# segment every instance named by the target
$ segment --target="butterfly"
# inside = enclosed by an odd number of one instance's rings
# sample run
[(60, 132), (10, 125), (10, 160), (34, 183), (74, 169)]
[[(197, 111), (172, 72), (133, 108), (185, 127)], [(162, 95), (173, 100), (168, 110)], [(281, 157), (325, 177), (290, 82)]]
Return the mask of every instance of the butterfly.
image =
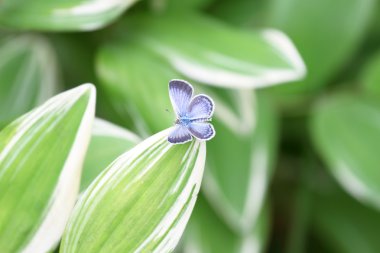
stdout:
[(210, 122), (214, 111), (214, 102), (209, 96), (202, 94), (197, 95), (193, 97), (193, 89), (192, 85), (185, 81), (176, 79), (169, 82), (169, 94), (172, 105), (177, 117), (173, 131), (169, 134), (168, 139), (169, 142), (175, 144), (182, 144), (191, 141), (195, 137), (196, 139), (206, 141), (211, 139), (215, 136), (215, 132), (214, 128)]

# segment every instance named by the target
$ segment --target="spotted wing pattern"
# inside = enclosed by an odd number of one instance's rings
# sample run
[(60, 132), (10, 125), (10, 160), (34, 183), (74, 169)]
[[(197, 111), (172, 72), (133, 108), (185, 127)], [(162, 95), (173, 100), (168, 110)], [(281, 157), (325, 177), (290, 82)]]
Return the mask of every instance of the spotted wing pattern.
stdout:
[(169, 92), (170, 98), (173, 108), (177, 115), (177, 117), (185, 116), (187, 112), (193, 93), (193, 88), (190, 84), (185, 81), (181, 80), (171, 80), (169, 83)]

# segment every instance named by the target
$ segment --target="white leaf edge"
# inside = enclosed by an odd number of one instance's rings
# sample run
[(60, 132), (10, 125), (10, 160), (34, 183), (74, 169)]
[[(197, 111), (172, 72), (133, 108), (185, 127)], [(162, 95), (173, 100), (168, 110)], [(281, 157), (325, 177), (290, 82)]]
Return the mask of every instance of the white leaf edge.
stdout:
[[(184, 189), (178, 197), (176, 202), (157, 226), (150, 236), (141, 243), (140, 248), (135, 252), (140, 252), (144, 249), (144, 245), (149, 243), (153, 238), (155, 234), (159, 234), (163, 231), (168, 231), (167, 234), (152, 252), (155, 253), (171, 252), (178, 243), (188, 222), (195, 204), (200, 188), (204, 172), (206, 157), (206, 145), (204, 141), (195, 140), (195, 147), (193, 147), (193, 152), (199, 148), (198, 156), (196, 159), (193, 170)], [(102, 174), (103, 178), (98, 183), (97, 187), (92, 190), (91, 194), (101, 196), (100, 189), (110, 178), (115, 171), (121, 172), (120, 167), (127, 161), (131, 159), (133, 160), (137, 157), (152, 145), (156, 144), (160, 139), (167, 139), (170, 132), (174, 130), (174, 127), (170, 127), (146, 139), (138, 144), (133, 148), (120, 156), (109, 165), (114, 168), (107, 170), (107, 174)], [(81, 232), (82, 226), (78, 231), (69, 223), (66, 230), (66, 233), (74, 233), (73, 238), (76, 238)], [(174, 221), (178, 218), (178, 214), (181, 213), (183, 207), (189, 197), (192, 197), (186, 209), (178, 221), (176, 221), (174, 226), (172, 226)], [(76, 242), (72, 239), (66, 243), (72, 246), (71, 250), (76, 249)], [(161, 156), (164, 155), (165, 151), (175, 144), (169, 144), (169, 146), (161, 152)], [(82, 207), (90, 210), (94, 209), (86, 205)], [(87, 212), (87, 217), (91, 216), (91, 212)], [(92, 205), (96, 204), (93, 200)], [(171, 230), (166, 229), (171, 227)]]
[[(262, 69), (260, 74), (256, 77), (237, 73), (232, 71), (220, 70), (222, 69), (216, 67), (214, 68), (200, 64), (193, 60), (184, 57), (180, 55), (174, 50), (162, 45), (156, 43), (158, 42), (147, 41), (148, 44), (154, 48), (157, 52), (162, 54), (167, 57), (172, 66), (183, 75), (193, 80), (201, 83), (207, 85), (228, 88), (235, 88), (246, 89), (261, 88), (302, 79), (306, 74), (306, 67), (299, 53), (290, 39), (281, 31), (273, 29), (268, 29), (261, 31), (263, 37), (279, 54), (290, 66), (292, 68), (269, 68), (265, 71)], [(221, 55), (217, 57), (224, 57), (225, 62), (226, 61), (230, 60), (232, 65), (240, 65), (253, 64), (237, 61)], [(260, 69), (257, 65), (256, 68)]]
[(241, 234), (248, 234), (256, 224), (262, 208), (265, 202), (265, 198), (268, 188), (270, 182), (269, 177), (270, 177), (268, 169), (269, 159), (270, 159), (268, 149), (263, 141), (259, 143), (254, 144), (259, 146), (251, 151), (251, 158), (250, 171), (249, 175), (247, 193), (244, 208), (241, 215), (230, 203), (224, 195), (211, 171), (206, 169), (204, 177), (204, 181), (202, 187), (204, 193), (210, 203), (214, 208), (214, 209), (225, 221), (234, 232)]
[[(62, 235), (68, 219), (77, 199), (79, 188), (82, 166), (91, 135), (91, 130), (95, 112), (96, 92), (95, 87), (91, 84), (83, 84), (83, 85), (58, 95), (47, 101), (47, 103), (28, 115), (23, 119), (32, 118), (37, 115), (32, 121), (35, 122), (40, 118), (37, 116), (42, 116), (39, 111), (49, 110), (45, 106), (57, 106), (57, 103), (68, 103), (70, 106), (86, 92), (90, 92), (89, 102), (75, 138), (74, 143), (66, 160), (49, 204), (49, 208), (43, 221), (31, 240), (21, 251), (23, 253), (47, 252), (57, 245)], [(22, 130), (24, 132), (29, 128), (26, 128)], [(18, 135), (22, 136), (22, 131)]]
[(105, 120), (100, 118), (95, 118), (92, 131), (92, 135), (95, 136), (104, 136), (120, 138), (130, 141), (137, 144), (137, 143), (141, 142), (141, 138), (134, 133), (124, 128)]
[[(118, 13), (122, 13), (126, 8), (136, 2), (138, 0), (89, 0), (91, 1), (86, 1), (81, 4), (64, 8), (58, 8), (53, 11), (52, 15), (58, 18), (65, 18), (74, 17), (78, 18), (89, 17), (94, 16), (94, 17), (107, 14), (114, 12), (116, 16)], [(103, 27), (105, 25), (103, 20), (97, 21), (95, 18), (92, 22), (84, 23), (78, 27), (82, 30), (89, 31), (97, 29)]]
[[(195, 140), (195, 146), (192, 150), (197, 150), (196, 146), (199, 145), (199, 152), (192, 172), (187, 182), (187, 183), (175, 204), (168, 213), (161, 223), (157, 228), (162, 231), (164, 227), (171, 227), (173, 223), (170, 222), (174, 220), (173, 217), (178, 218), (178, 214), (181, 212), (183, 207), (190, 195), (192, 193), (190, 202), (180, 218), (170, 230), (168, 230), (167, 236), (160, 243), (157, 248), (154, 249), (153, 253), (164, 253), (173, 251), (180, 240), (188, 222), (195, 205), (199, 191), (200, 189), (204, 171), (206, 158), (206, 146), (205, 141), (201, 141)], [(169, 128), (171, 132), (175, 128)]]
[[(246, 233), (234, 233), (240, 240), (233, 252), (242, 253), (258, 253), (263, 252), (265, 246), (262, 240), (261, 232), (259, 228), (260, 224), (256, 224), (256, 226), (250, 231)], [(198, 228), (197, 224), (191, 224), (197, 228), (189, 231), (185, 240), (183, 244), (183, 253), (207, 253), (211, 252), (211, 249), (205, 248), (201, 245), (202, 239), (198, 235), (196, 231)], [(260, 212), (267, 212), (269, 211), (267, 207), (263, 206)], [(264, 215), (260, 214), (260, 218), (265, 219), (269, 219)]]
[[(234, 133), (239, 136), (250, 136), (254, 130), (256, 122), (255, 112), (256, 108), (256, 104), (255, 95), (252, 90), (242, 89), (235, 89), (230, 91), (234, 93), (233, 101), (237, 108), (239, 112), (236, 112), (216, 94), (209, 90), (208, 89), (206, 93), (215, 101), (215, 110), (214, 114), (216, 118), (222, 122), (226, 127)], [(198, 90), (202, 91), (201, 86)]]
[(354, 197), (363, 203), (376, 208), (380, 210), (380, 199), (379, 195), (375, 194), (373, 190), (368, 187), (365, 182), (364, 183), (360, 177), (358, 177), (346, 162), (342, 160), (334, 161), (334, 170), (330, 170), (334, 176), (344, 189)]
[(43, 71), (43, 77), (41, 81), (40, 86), (41, 87), (37, 103), (41, 104), (51, 97), (57, 93), (59, 88), (59, 84), (57, 79), (58, 73), (58, 68), (57, 61), (54, 50), (49, 42), (44, 39), (39, 38), (40, 43), (35, 46), (35, 54), (41, 71)]
[(57, 76), (58, 74), (57, 60), (54, 56), (55, 54), (53, 49), (46, 39), (36, 35), (29, 35), (21, 35), (9, 36), (9, 38), (6, 38), (0, 50), (1, 59), (0, 64), (0, 68), (13, 58), (15, 54), (30, 50), (32, 53), (36, 62), (33, 62), (42, 73), (43, 70), (43, 77), (40, 83), (40, 89), (36, 100), (37, 102), (36, 106), (44, 102), (49, 98), (53, 96), (58, 90)]
[[(376, 189), (372, 188), (373, 184), (369, 186), (352, 166), (343, 159), (336, 157), (333, 159), (328, 159), (331, 168), (329, 170), (331, 173), (345, 190), (355, 198), (362, 203), (380, 210), (380, 198), (378, 194), (376, 194)], [(374, 119), (379, 117), (379, 111), (372, 107), (367, 105), (361, 104), (361, 108), (365, 111), (367, 116)]]

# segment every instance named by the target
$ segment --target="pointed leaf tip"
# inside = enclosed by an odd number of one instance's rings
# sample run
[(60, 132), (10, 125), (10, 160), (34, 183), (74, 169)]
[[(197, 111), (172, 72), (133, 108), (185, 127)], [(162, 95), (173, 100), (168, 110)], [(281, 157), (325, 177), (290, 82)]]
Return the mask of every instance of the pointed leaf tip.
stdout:
[(103, 252), (111, 251), (116, 253), (120, 252), (171, 252), (179, 240), (190, 216), (199, 190), (204, 168), (206, 151), (206, 143), (195, 141), (181, 145), (172, 145), (167, 140), (168, 133), (172, 129), (167, 129), (147, 139), (115, 160), (87, 189), (79, 201), (67, 226), (61, 245), (61, 253), (76, 252)]
[(0, 204), (1, 208), (0, 221), (0, 249), (4, 252), (46, 252), (55, 246), (61, 237), (69, 215), (75, 203), (78, 193), (81, 169), (84, 157), (89, 141), (95, 109), (95, 88), (90, 83), (60, 94), (52, 98), (42, 105), (7, 126), (0, 134)]

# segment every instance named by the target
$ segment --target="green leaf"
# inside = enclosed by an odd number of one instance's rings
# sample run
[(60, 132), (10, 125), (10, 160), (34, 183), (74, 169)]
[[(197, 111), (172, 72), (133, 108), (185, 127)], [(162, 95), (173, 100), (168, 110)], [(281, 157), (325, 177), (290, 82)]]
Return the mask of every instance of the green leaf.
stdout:
[(137, 41), (165, 59), (180, 73), (187, 78), (204, 84), (232, 88), (256, 88), (300, 79), (304, 76), (305, 70), (302, 60), (290, 40), (281, 32), (274, 30), (267, 30), (254, 32), (239, 30), (197, 14), (175, 12), (175, 14), (156, 16), (138, 16), (126, 21)]
[(215, 110), (213, 119), (216, 119), (221, 124), (228, 128), (229, 130), (237, 135), (244, 136), (251, 135), (255, 126), (256, 115), (255, 106), (255, 97), (254, 92), (244, 89), (229, 89), (210, 87), (206, 87), (202, 85), (197, 84), (195, 88), (202, 93), (207, 94), (212, 97), (215, 104)]
[(277, 28), (285, 32), (294, 42), (304, 59), (308, 69), (308, 73), (304, 81), (287, 85), (282, 87), (274, 87), (282, 92), (287, 91), (293, 94), (311, 92), (327, 84), (329, 80), (352, 56), (363, 37), (374, 9), (375, 4), (375, 0), (354, 0), (350, 1), (342, 0), (337, 0), (333, 1), (327, 0), (312, 1), (298, 0), (273, 0), (271, 7), (268, 11), (269, 15), (269, 25)]
[(37, 0), (32, 1), (24, 0), (3, 0), (0, 4), (0, 25), (8, 28), (51, 31), (85, 31), (98, 29), (108, 24), (122, 14), (122, 12), (136, 2), (136, 0), (79, 0), (59, 1)]
[(95, 88), (91, 85), (87, 84), (53, 97), (41, 106), (13, 122), (0, 133), (0, 248), (3, 253), (26, 252), (46, 252), (54, 247), (60, 239), (70, 213), (76, 201), (79, 188), (82, 164), (90, 138), (91, 126), (94, 117), (95, 105)]
[(380, 52), (371, 58), (371, 60), (365, 65), (364, 69), (361, 74), (361, 81), (365, 91), (371, 94), (380, 96)]
[(168, 133), (173, 129), (167, 129), (149, 138), (115, 160), (88, 188), (78, 202), (71, 217), (62, 240), (60, 252), (64, 253), (73, 252), (77, 253), (108, 252), (118, 253), (125, 252), (171, 252), (179, 240), (192, 211), (200, 186), (204, 167), (206, 152), (206, 146), (204, 142), (195, 141), (180, 145), (172, 145), (167, 140)]
[(258, 94), (256, 104), (256, 122), (256, 128), (245, 134), (239, 133), (239, 129), (229, 128), (223, 124), (216, 117), (213, 123), (218, 131), (218, 137), (209, 142), (207, 167), (204, 180), (203, 189), (208, 199), (215, 209), (235, 231), (244, 232), (251, 231), (253, 226), (255, 226), (258, 216), (264, 202), (268, 186), (273, 170), (277, 138), (277, 122), (275, 112), (268, 97), (263, 94)]
[[(115, 109), (120, 115), (124, 115), (128, 114), (132, 115), (136, 127), (141, 135), (148, 135), (166, 128), (174, 123), (175, 118), (168, 94), (168, 82), (179, 75), (174, 70), (163, 61), (149, 51), (143, 49), (134, 43), (129, 43), (125, 40), (121, 40), (116, 42), (105, 45), (100, 51), (97, 58), (97, 72), (102, 85)], [(154, 74), (147, 74), (147, 70), (154, 70)], [(171, 112), (166, 112), (167, 108)]]
[(190, 253), (194, 252), (201, 253), (222, 253), (259, 252), (264, 252), (265, 246), (269, 232), (269, 211), (267, 207), (261, 210), (258, 222), (253, 229), (246, 234), (242, 235), (234, 232), (225, 224), (223, 222), (207, 203), (204, 198), (200, 197), (197, 202), (195, 209), (186, 231), (183, 250), (184, 253)]
[[(219, 137), (210, 142), (210, 153), (209, 162), (210, 171), (217, 174), (211, 178), (210, 186), (216, 184), (218, 193), (211, 193), (217, 206), (223, 205), (222, 210), (226, 210), (226, 218), (238, 230), (247, 229), (254, 225), (257, 214), (263, 202), (270, 173), (270, 169), (275, 141), (274, 111), (269, 109), (264, 98), (259, 100), (259, 113), (263, 118), (258, 120), (261, 130), (258, 139), (263, 137), (263, 142), (256, 146), (258, 150), (254, 151), (251, 143), (256, 142), (250, 137), (253, 133), (255, 117), (254, 98), (251, 91), (237, 90), (217, 89), (196, 84), (196, 93), (204, 93), (209, 95), (216, 101), (214, 123), (218, 132), (222, 131)], [(113, 105), (123, 114), (127, 110), (133, 115), (138, 129), (143, 129), (142, 133), (151, 132), (155, 129), (161, 129), (174, 123), (174, 112), (166, 113), (165, 108), (172, 108), (169, 101), (167, 83), (172, 78), (176, 78), (175, 71), (152, 53), (145, 51), (135, 44), (121, 39), (120, 42), (109, 44), (100, 51), (98, 59), (98, 73), (102, 80), (103, 85), (110, 95)], [(252, 168), (251, 152), (256, 152), (258, 157), (262, 155), (260, 148), (264, 148), (264, 156), (271, 153), (263, 162), (271, 161), (263, 167)], [(250, 170), (257, 181), (252, 181), (255, 186), (248, 190)], [(146, 69), (156, 69), (160, 70), (154, 75), (146, 75)], [(248, 191), (255, 192), (254, 200), (249, 199), (253, 196), (248, 195)], [(220, 154), (233, 154), (234, 155), (221, 157)], [(227, 201), (223, 196), (227, 194)]]
[(42, 37), (35, 35), (9, 35), (4, 37), (0, 41), (0, 129), (4, 126), (52, 96), (57, 90), (57, 69), (55, 55), (48, 42)]
[(99, 119), (95, 119), (92, 134), (91, 141), (87, 152), (82, 174), (81, 183), (81, 192), (86, 189), (95, 178), (114, 160), (119, 156), (136, 145), (141, 140), (135, 134), (125, 129), (103, 120)]
[(311, 124), (311, 132), (317, 149), (327, 165), (330, 171), (344, 188), (355, 197), (380, 209), (380, 172), (379, 167), (380, 161), (378, 153), (380, 149), (380, 102), (356, 95), (343, 94), (339, 96), (334, 96), (321, 102), (315, 109)]
[[(168, 126), (173, 124), (175, 117), (168, 94), (168, 82), (174, 78), (183, 78), (174, 69), (159, 57), (136, 44), (127, 40), (122, 39), (119, 41), (107, 44), (102, 47), (97, 57), (97, 73), (101, 82), (102, 87), (108, 96), (113, 107), (122, 118), (132, 114), (137, 131), (143, 135), (162, 130)], [(196, 88), (196, 93), (205, 93), (211, 95), (216, 104), (215, 117), (219, 119), (230, 128), (241, 133), (248, 133), (253, 129), (254, 119), (253, 102), (252, 93), (241, 90), (211, 89), (200, 84), (192, 82)], [(146, 69), (152, 69), (156, 70), (155, 75), (146, 75)], [(232, 102), (226, 102), (225, 97), (231, 98)]]
[(378, 238), (378, 233), (380, 225), (380, 213), (376, 210), (364, 206), (339, 190), (334, 187), (327, 187), (317, 193), (313, 199), (316, 204), (313, 208), (313, 225), (315, 232), (318, 236), (320, 242), (322, 242), (330, 248), (331, 252), (352, 253), (376, 253), (380, 247), (380, 242)]

